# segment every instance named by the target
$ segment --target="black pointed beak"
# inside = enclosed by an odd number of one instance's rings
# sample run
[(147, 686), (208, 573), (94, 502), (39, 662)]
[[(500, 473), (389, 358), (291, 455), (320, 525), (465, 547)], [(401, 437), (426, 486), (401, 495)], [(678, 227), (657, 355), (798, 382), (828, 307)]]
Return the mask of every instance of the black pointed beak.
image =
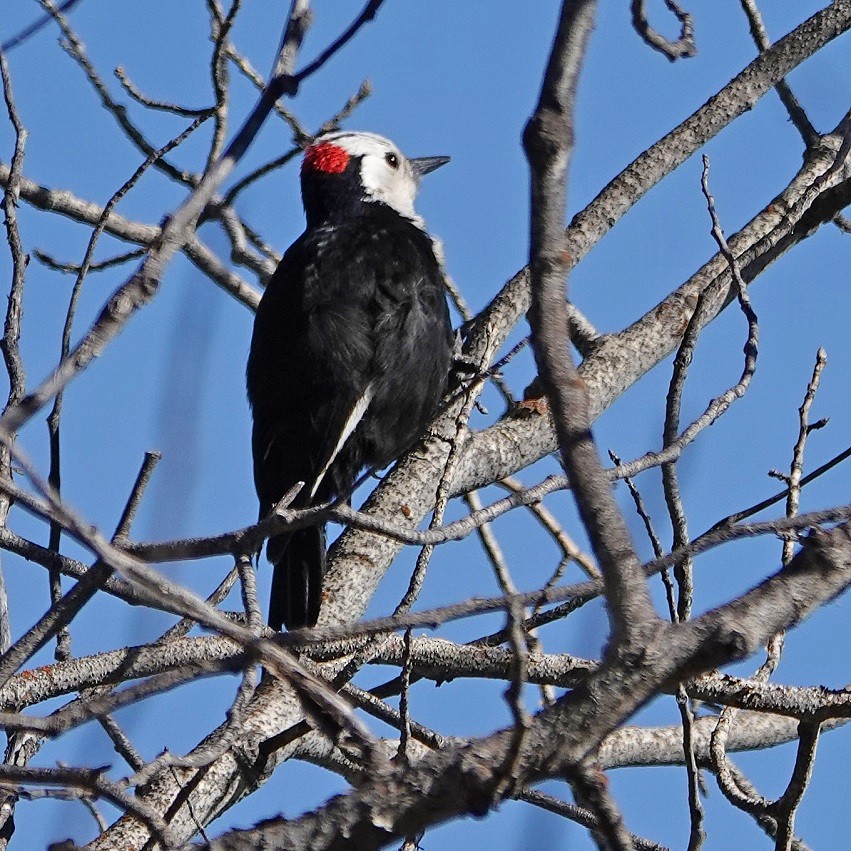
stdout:
[(414, 158), (409, 160), (410, 164), (415, 176), (418, 180), (425, 175), (444, 165), (450, 161), (450, 157), (446, 156), (435, 156), (429, 157)]

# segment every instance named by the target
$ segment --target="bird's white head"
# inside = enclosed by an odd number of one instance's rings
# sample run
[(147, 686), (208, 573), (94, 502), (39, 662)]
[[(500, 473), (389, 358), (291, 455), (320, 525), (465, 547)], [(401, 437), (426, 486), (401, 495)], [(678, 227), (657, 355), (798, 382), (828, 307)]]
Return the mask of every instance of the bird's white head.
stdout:
[[(302, 167), (302, 178), (305, 185), (312, 184), (311, 178), (318, 175), (351, 175), (352, 170), (356, 170), (357, 188), (361, 200), (383, 202), (422, 228), (424, 223), (414, 210), (414, 201), (421, 177), (449, 161), (446, 156), (407, 159), (392, 141), (377, 134), (362, 132), (337, 131), (320, 136), (306, 149)], [(336, 188), (329, 187), (328, 192)]]

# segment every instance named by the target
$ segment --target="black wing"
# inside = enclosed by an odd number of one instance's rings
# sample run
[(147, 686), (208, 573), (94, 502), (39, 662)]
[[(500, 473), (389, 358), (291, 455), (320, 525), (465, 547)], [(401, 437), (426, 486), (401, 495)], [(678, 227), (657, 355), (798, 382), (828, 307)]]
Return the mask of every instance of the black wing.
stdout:
[(418, 228), (394, 215), (384, 217), (378, 204), (374, 221), (351, 220), (307, 232), (288, 250), (267, 288), (257, 312), (248, 366), (248, 393), (254, 416), (253, 440), (255, 480), (263, 516), (297, 480), (307, 482), (299, 503), (306, 504), (316, 475), (323, 469), (354, 409), (367, 393), (372, 395), (360, 427), (338, 454), (316, 496), (323, 500), (347, 491), (363, 466), (385, 465), (418, 436), (446, 388), (452, 341), (442, 273), (428, 237)]
[[(254, 475), (262, 519), (297, 481), (306, 482), (294, 503), (297, 507), (348, 493), (363, 466), (385, 466), (419, 436), (446, 389), (452, 346), (452, 337), (442, 272), (428, 237), (420, 229), (376, 203), (369, 215), (309, 230), (287, 251), (265, 292), (257, 313), (247, 369), (248, 394), (253, 414)], [(269, 625), (293, 628), (316, 623), (325, 559), (323, 529), (307, 529), (270, 539), (267, 552), (275, 568)]]

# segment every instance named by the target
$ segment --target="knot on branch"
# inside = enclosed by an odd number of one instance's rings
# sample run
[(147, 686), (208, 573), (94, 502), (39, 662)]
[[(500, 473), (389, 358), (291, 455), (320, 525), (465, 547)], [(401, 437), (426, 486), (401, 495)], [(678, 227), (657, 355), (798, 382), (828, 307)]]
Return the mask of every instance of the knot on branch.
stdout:
[(568, 114), (559, 108), (551, 106), (541, 106), (526, 124), (523, 134), (523, 147), (528, 159), (533, 163), (539, 163), (551, 160), (573, 146), (574, 137), (573, 128)]
[[(120, 290), (111, 297), (106, 306), (106, 312), (113, 322), (122, 322), (133, 310), (133, 300), (126, 292)], [(144, 289), (149, 289), (145, 275), (140, 275), (137, 280), (138, 285)]]
[(747, 657), (757, 650), (759, 642), (754, 640), (744, 631), (734, 626), (727, 626), (719, 630), (714, 643), (716, 649), (720, 651), (721, 657), (730, 662), (739, 661)]

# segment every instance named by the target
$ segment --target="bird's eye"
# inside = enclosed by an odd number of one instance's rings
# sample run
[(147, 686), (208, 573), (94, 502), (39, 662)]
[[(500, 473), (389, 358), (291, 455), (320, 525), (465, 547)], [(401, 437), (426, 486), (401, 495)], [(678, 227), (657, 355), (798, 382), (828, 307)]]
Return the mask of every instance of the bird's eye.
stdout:
[(399, 165), (399, 157), (395, 153), (389, 152), (385, 156), (385, 161), (394, 169), (398, 169)]

